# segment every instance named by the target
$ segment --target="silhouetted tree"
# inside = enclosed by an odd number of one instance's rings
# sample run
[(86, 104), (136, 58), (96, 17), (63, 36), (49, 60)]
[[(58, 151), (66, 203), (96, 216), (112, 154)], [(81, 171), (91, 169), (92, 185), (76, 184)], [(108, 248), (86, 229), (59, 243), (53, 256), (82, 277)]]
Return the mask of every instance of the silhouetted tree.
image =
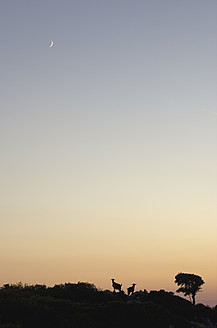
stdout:
[(182, 286), (175, 291), (184, 293), (184, 296), (188, 296), (193, 299), (192, 300), (193, 305), (195, 305), (195, 297), (197, 292), (201, 290), (201, 286), (205, 283), (201, 277), (197, 275), (185, 273), (180, 273), (175, 276), (175, 282), (178, 286)]

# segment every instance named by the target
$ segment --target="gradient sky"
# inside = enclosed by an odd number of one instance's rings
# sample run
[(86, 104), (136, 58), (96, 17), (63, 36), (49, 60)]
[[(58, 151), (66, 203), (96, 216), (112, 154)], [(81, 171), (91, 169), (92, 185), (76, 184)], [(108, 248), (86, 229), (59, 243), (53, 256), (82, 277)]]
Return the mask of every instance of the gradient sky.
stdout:
[[(69, 282), (88, 281), (103, 289), (111, 289), (111, 277), (122, 283), (125, 290), (133, 282), (137, 283), (137, 289), (162, 289), (175, 291), (174, 277), (179, 271), (199, 274), (206, 282), (197, 300), (210, 305), (217, 304), (217, 148), (216, 144), (217, 138), (217, 0), (76, 0), (7, 0), (0, 3), (0, 143), (1, 147), (0, 196), (0, 226), (1, 230), (0, 249), (0, 284), (17, 282), (54, 284)], [(49, 48), (50, 40), (54, 40), (54, 46)]]

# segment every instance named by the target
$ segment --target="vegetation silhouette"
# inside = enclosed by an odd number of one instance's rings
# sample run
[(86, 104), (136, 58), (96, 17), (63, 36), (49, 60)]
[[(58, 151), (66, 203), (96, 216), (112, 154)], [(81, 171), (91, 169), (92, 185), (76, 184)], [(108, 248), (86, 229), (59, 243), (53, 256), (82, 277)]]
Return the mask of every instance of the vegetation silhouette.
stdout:
[(197, 275), (193, 274), (185, 273), (180, 273), (175, 276), (175, 282), (178, 286), (182, 286), (175, 291), (184, 293), (185, 296), (189, 296), (192, 301), (193, 305), (195, 305), (195, 299), (196, 293), (200, 291), (201, 290), (201, 286), (205, 283), (201, 277)]
[(29, 285), (20, 283), (16, 284), (6, 284), (0, 288), (0, 328), (106, 328), (124, 328), (141, 326), (152, 328), (176, 328), (215, 327), (217, 320), (217, 306), (213, 308), (208, 307), (201, 304), (194, 305), (189, 301), (164, 290), (154, 291), (141, 290), (135, 291), (129, 295), (125, 294), (122, 290), (117, 293), (109, 290), (103, 290), (99, 289), (93, 284), (86, 282), (60, 284), (50, 287), (43, 285)]

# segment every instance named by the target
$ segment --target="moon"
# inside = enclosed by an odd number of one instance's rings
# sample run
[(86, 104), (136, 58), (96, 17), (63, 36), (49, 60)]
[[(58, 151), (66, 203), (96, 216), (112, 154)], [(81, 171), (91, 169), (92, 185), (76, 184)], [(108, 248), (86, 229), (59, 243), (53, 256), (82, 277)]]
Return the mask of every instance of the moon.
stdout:
[(54, 44), (52, 40), (51, 41), (51, 42), (49, 46), (51, 48), (53, 45)]

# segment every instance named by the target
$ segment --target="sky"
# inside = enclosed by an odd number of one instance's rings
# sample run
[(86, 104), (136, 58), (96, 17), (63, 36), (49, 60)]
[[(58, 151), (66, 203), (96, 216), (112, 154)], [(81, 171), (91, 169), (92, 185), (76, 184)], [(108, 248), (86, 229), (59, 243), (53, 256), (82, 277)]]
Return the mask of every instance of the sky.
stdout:
[[(1, 183), (0, 192), (0, 284), (21, 282), (30, 284), (41, 283), (51, 286), (58, 283), (85, 281), (95, 284), (98, 288), (111, 289), (111, 278), (122, 284), (124, 290), (133, 283), (137, 284), (136, 289), (175, 291), (174, 276), (180, 272), (199, 274), (204, 280), (203, 292), (198, 294), (196, 301), (213, 306), (217, 303), (217, 143), (217, 2), (200, 0), (61, 0), (7, 0), (0, 3), (0, 160), (1, 164), (0, 179)], [(49, 47), (52, 39), (55, 45)]]

